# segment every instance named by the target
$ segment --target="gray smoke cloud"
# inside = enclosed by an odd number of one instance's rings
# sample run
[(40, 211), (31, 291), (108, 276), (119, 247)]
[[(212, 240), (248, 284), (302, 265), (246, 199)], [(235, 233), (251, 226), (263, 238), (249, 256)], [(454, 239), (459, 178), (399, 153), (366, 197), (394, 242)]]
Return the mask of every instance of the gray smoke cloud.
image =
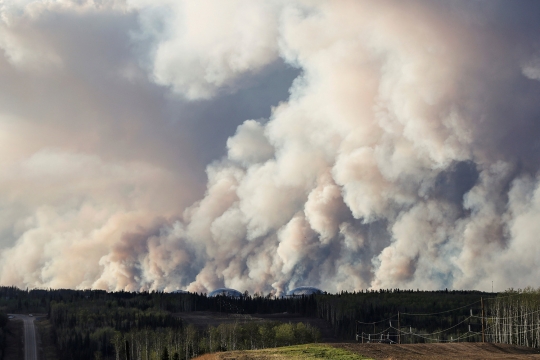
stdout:
[(298, 285), (311, 284), (332, 292), (365, 288), (473, 288), (488, 290), (494, 280), (497, 289), (536, 284), (540, 252), (537, 239), (540, 209), (539, 165), (540, 71), (537, 14), (540, 8), (535, 2), (463, 1), (212, 1), (129, 1), (121, 2), (22, 2), (0, 8), (0, 76), (8, 86), (0, 85), (0, 160), (4, 170), (0, 176), (0, 233), (4, 237), (0, 266), (0, 283), (23, 286), (119, 289), (182, 289), (204, 292), (223, 286), (258, 292), (281, 292)]

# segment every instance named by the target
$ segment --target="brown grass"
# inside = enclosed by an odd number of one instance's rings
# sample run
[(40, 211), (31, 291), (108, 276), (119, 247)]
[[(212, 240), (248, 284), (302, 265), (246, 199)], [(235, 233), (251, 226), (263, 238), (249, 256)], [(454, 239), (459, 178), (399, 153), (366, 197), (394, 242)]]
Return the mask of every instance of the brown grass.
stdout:
[(275, 348), (270, 348), (258, 350), (240, 351), (233, 351), (209, 354), (196, 358), (198, 360), (276, 360), (283, 360), (298, 359), (305, 360), (324, 359), (347, 360), (370, 360), (362, 356), (353, 352), (343, 349), (337, 348), (327, 344), (305, 344)]
[(487, 343), (475, 343), (427, 344), (404, 344), (400, 345), (378, 344), (340, 343), (330, 345), (341, 348), (376, 359), (425, 360), (429, 359), (442, 360), (471, 359), (479, 360), (498, 359), (540, 359), (540, 353), (539, 349), (530, 348), (512, 345)]
[(198, 360), (218, 360), (219, 358), (218, 354), (212, 353), (213, 354), (208, 354), (202, 355), (196, 358)]
[[(331, 347), (337, 350), (341, 349), (350, 354), (378, 360), (432, 360), (448, 360), (467, 359), (478, 360), (499, 359), (510, 360), (535, 359), (540, 360), (540, 350), (532, 348), (504, 344), (482, 343), (425, 344), (408, 344), (400, 345), (378, 344), (339, 343), (321, 344), (301, 345), (294, 347), (277, 348), (252, 351), (236, 351), (208, 354), (198, 357), (197, 360), (226, 360), (230, 359), (249, 360), (281, 360), (301, 357), (307, 359), (336, 358), (332, 355), (317, 353), (317, 348)], [(313, 346), (310, 351), (298, 354), (298, 348)], [(350, 355), (339, 355), (338, 357), (348, 359)]]

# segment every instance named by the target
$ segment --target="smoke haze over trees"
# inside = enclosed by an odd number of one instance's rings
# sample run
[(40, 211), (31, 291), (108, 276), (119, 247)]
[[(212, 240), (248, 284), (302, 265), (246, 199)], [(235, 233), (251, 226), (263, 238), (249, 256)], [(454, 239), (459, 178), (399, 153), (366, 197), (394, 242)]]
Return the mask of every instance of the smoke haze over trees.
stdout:
[(226, 286), (243, 291), (280, 293), (300, 285), (313, 285), (330, 292), (371, 288), (471, 289), (491, 290), (492, 280), (498, 290), (536, 284), (539, 275), (540, 189), (539, 179), (540, 91), (539, 3), (535, 1), (396, 1), (136, 0), (23, 0), (0, 2), (0, 284), (22, 287), (83, 288), (114, 290), (186, 290), (204, 292)]

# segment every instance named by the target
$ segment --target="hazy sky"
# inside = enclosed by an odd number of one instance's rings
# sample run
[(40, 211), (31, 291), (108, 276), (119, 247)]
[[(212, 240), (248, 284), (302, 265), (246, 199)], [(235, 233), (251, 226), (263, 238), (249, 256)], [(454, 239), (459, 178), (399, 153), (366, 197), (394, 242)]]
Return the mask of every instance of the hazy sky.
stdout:
[(357, 0), (0, 0), (0, 284), (27, 287), (187, 290), (206, 292), (225, 285), (243, 291), (281, 292), (299, 285), (314, 285), (331, 292), (367, 288), (464, 288), (504, 290), (509, 287), (540, 286), (540, 177), (540, 2), (533, 0), (367, 1)]

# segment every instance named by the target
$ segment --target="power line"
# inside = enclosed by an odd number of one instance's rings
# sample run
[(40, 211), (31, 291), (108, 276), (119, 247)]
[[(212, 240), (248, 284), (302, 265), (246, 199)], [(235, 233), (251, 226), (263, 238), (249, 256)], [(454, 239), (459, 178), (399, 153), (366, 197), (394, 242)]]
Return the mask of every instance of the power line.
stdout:
[(386, 329), (381, 331), (382, 332), (374, 333), (367, 333), (365, 334), (372, 335), (378, 335), (382, 334), (386, 332), (393, 327), (389, 327), (387, 328)]
[(394, 315), (386, 319), (374, 322), (362, 322), (357, 320), (355, 321), (359, 324), (372, 325), (379, 323), (385, 322), (397, 317), (397, 315)]
[(481, 302), (479, 301), (477, 301), (470, 304), (460, 307), (452, 309), (434, 313), (406, 313), (400, 312), (400, 314), (414, 316), (428, 316), (437, 315), (463, 309), (479, 303)]
[[(462, 321), (450, 327), (436, 332), (425, 334), (416, 334), (419, 335), (433, 335), (445, 332), (454, 328), (462, 324), (471, 318), (471, 316), (469, 316)], [(411, 334), (401, 330), (397, 330), (400, 331), (402, 333), (407, 334)], [(405, 328), (407, 327), (405, 326), (404, 326)], [(411, 326), (408, 327), (411, 328)]]
[(521, 332), (501, 333), (495, 334), (490, 334), (488, 335), (495, 336), (506, 336), (511, 335), (511, 336), (523, 334), (533, 331), (536, 331), (540, 330), (540, 326), (533, 329), (526, 330)]
[(489, 297), (483, 299), (486, 300), (503, 299), (517, 296), (522, 295), (525, 293), (521, 293), (517, 292), (515, 293), (503, 296), (497, 295), (499, 296), (493, 297)]
[[(420, 338), (427, 341), (442, 342), (446, 343), (459, 341), (473, 337), (482, 336), (482, 342), (485, 335), (492, 339), (514, 337), (516, 336), (521, 339), (520, 335), (532, 333), (540, 332), (540, 326), (534, 327), (538, 325), (540, 309), (511, 316), (486, 316), (483, 305), (482, 306), (482, 316), (473, 315), (472, 310), (483, 300), (479, 300), (463, 306), (437, 312), (429, 313), (409, 313), (399, 312), (399, 314), (391, 316), (385, 319), (373, 322), (368, 322), (356, 321), (357, 324), (366, 326), (373, 325), (375, 331), (375, 325), (389, 320), (390, 327), (380, 332), (374, 333), (358, 333), (359, 327), (357, 327), (357, 339), (360, 339), (377, 342), (381, 341), (395, 343), (395, 340), (405, 335), (412, 336), (411, 340), (414, 342), (413, 338)], [(466, 308), (471, 308), (470, 316), (463, 318), (463, 313), (457, 314), (457, 319), (461, 318), (462, 320), (446, 328), (430, 333), (416, 333), (412, 331), (413, 327), (409, 325), (403, 326), (399, 326), (399, 315), (408, 316), (433, 316), (446, 314), (465, 309)], [(502, 300), (510, 298), (520, 297), (528, 294), (516, 292), (505, 295), (483, 299), (484, 301), (489, 300)], [(482, 322), (482, 332), (477, 332), (471, 331), (471, 319), (480, 319)], [(468, 330), (460, 336), (458, 327), (462, 325), (469, 321)], [(458, 336), (455, 338), (448, 339), (448, 335), (456, 333), (448, 333), (457, 330)], [(490, 303), (491, 315), (495, 312), (496, 303)], [(392, 319), (398, 318), (398, 328), (392, 326)], [(513, 300), (509, 301), (511, 305), (517, 305), (524, 300), (518, 299), (517, 303)], [(505, 321), (515, 319), (517, 319), (513, 325)], [(434, 337), (432, 336), (447, 333), (447, 335), (442, 335), (444, 339), (440, 339), (440, 336)], [(489, 322), (489, 326), (484, 328), (485, 322)], [(381, 339), (385, 332), (386, 334), (386, 339)], [(409, 327), (410, 331), (404, 331), (403, 328), (408, 329)], [(503, 311), (506, 306), (503, 304)], [(474, 325), (478, 326), (475, 320)], [(497, 315), (501, 314), (497, 310)], [(525, 323), (530, 321), (530, 325)], [(525, 338), (530, 338), (528, 334)], [(456, 319), (455, 315), (451, 317)], [(390, 340), (392, 336), (394, 340)], [(377, 339), (379, 335), (381, 338)]]
[(471, 337), (481, 335), (481, 332), (467, 332), (467, 333), (455, 339), (444, 339), (432, 338), (424, 336), (417, 334), (409, 334), (427, 340), (439, 342), (454, 342), (458, 341), (462, 339), (471, 338)]
[[(419, 334), (412, 332), (405, 332), (394, 327), (390, 327), (397, 331), (403, 335), (409, 335), (421, 338), (427, 340), (438, 342), (455, 342), (463, 339), (470, 338), (474, 336), (478, 336), (481, 335), (481, 332), (476, 332), (468, 331), (464, 334), (454, 339), (446, 339), (432, 338), (425, 335), (433, 335), (431, 334)], [(389, 328), (383, 332), (375, 334), (367, 333), (362, 332), (362, 335), (356, 337), (362, 339), (375, 342), (385, 340), (381, 338), (377, 339), (376, 335), (380, 335), (387, 331)], [(390, 333), (387, 333), (387, 340), (393, 343), (397, 343), (389, 338)], [(392, 334), (392, 336), (397, 336), (397, 334)]]
[[(508, 317), (490, 317), (484, 316), (484, 319), (488, 319), (495, 320), (493, 319), (500, 320), (511, 319), (527, 317), (527, 316), (538, 313), (540, 312), (540, 309), (529, 313)], [(479, 318), (483, 318), (480, 316), (472, 316), (470, 317)]]

